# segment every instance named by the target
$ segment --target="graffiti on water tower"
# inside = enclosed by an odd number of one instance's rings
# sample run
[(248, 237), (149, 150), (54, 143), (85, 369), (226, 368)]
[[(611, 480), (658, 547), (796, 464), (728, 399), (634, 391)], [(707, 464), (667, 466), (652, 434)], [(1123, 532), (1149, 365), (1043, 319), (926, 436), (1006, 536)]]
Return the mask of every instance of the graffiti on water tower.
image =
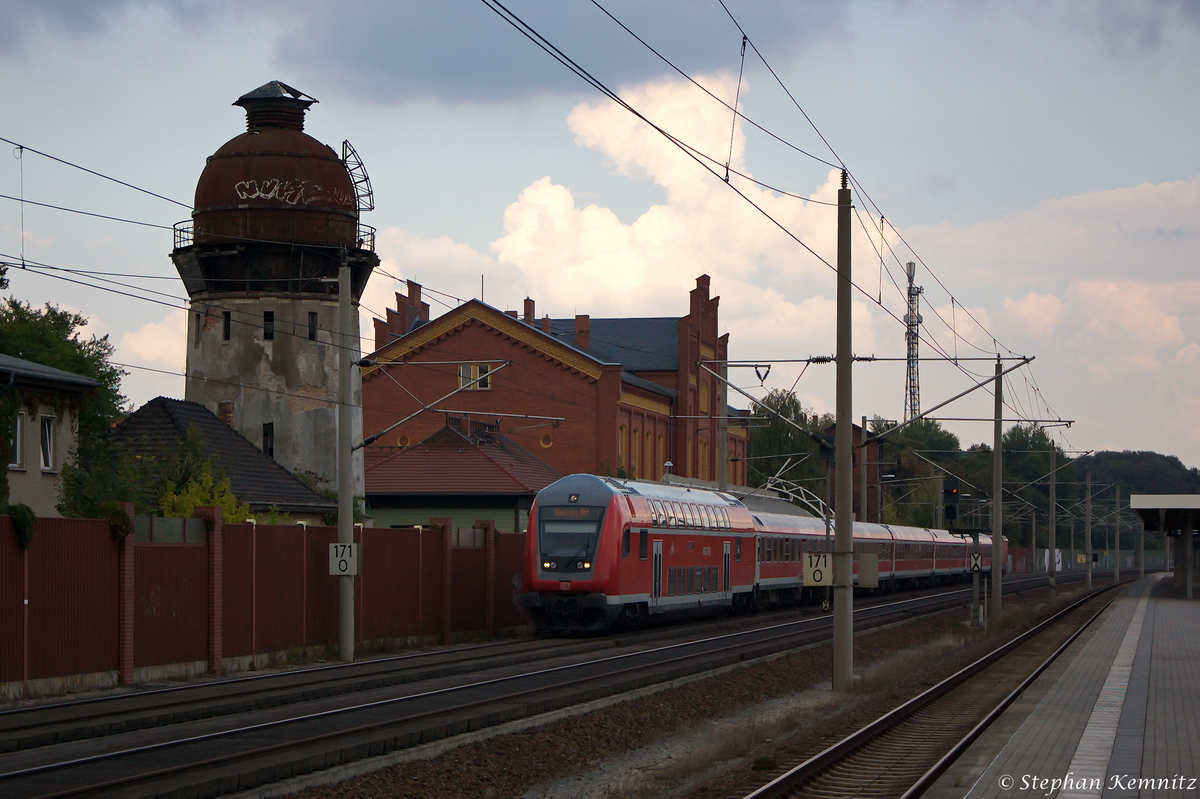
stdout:
[(239, 181), (234, 188), (240, 199), (278, 200), (290, 205), (306, 205), (321, 199), (327, 199), (326, 193), (321, 186), (310, 181), (296, 180), (265, 179)]

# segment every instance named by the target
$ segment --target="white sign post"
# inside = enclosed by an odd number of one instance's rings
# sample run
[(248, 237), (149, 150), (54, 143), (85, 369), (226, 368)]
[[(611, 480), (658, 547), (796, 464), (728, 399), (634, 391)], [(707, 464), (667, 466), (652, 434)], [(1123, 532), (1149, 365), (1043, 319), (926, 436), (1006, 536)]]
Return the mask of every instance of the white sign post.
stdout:
[(825, 586), (833, 586), (833, 575), (830, 554), (826, 552), (807, 552), (805, 556), (805, 567), (803, 581), (804, 587)]
[(333, 576), (356, 576), (358, 572), (358, 545), (353, 543), (330, 543), (329, 548), (329, 573)]

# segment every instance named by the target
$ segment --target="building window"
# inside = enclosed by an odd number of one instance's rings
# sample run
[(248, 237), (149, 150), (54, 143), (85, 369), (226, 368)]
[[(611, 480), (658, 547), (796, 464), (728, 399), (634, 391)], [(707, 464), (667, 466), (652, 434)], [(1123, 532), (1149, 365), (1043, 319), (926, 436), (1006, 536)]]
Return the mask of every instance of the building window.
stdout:
[(231, 311), (223, 311), (223, 341), (229, 341), (231, 336)]
[(51, 471), (56, 467), (55, 451), (55, 441), (56, 419), (52, 417), (42, 417), (40, 421), (40, 438), (41, 468), (45, 471)]
[(274, 427), (273, 422), (262, 424), (262, 449), (265, 454), (270, 457), (274, 457)]
[(308, 312), (308, 340), (313, 341), (317, 340), (318, 318), (318, 312)]
[(460, 380), (460, 389), (475, 390), (490, 390), (490, 379), (489, 374), (491, 370), (489, 364), (461, 364), (459, 368)]
[(263, 316), (263, 337), (265, 341), (273, 340), (275, 335), (275, 316), (273, 311), (264, 311)]
[(11, 444), (9, 462), (9, 467), (19, 469), (24, 467), (23, 455), (24, 449), (24, 434), (26, 420), (24, 411), (20, 411), (15, 415)]
[(195, 327), (193, 344), (194, 348), (199, 346), (201, 342), (205, 320), (207, 315), (202, 313), (197, 313), (195, 316)]

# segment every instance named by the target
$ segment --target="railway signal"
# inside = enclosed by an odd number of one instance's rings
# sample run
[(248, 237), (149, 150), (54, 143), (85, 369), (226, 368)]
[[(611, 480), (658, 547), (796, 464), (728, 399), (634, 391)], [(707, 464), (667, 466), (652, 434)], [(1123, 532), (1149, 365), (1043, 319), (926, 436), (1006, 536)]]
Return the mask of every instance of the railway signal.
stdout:
[(953, 477), (945, 477), (943, 485), (943, 495), (944, 517), (947, 523), (955, 521), (957, 517), (957, 513), (960, 496), (960, 479)]

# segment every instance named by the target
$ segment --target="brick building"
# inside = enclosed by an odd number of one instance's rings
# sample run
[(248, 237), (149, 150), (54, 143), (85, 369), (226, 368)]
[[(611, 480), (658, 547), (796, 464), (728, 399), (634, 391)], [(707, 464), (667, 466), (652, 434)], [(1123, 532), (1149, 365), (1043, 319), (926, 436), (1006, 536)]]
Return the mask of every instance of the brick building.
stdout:
[[(397, 307), (375, 322), (376, 350), (369, 358), (380, 365), (363, 370), (364, 433), (370, 436), (411, 415), (416, 415), (377, 440), (368, 450), (367, 459), (383, 457), (395, 446), (409, 446), (430, 436), (450, 419), (467, 417), (499, 425), (501, 432), (563, 474), (586, 472), (661, 480), (669, 461), (671, 474), (716, 481), (720, 416), (719, 384), (700, 364), (726, 360), (728, 335), (718, 335), (718, 298), (709, 296), (709, 276), (701, 275), (690, 293), (689, 314), (680, 318), (591, 319), (587, 314), (568, 319), (536, 318), (533, 300), (525, 300), (524, 313), (503, 312), (474, 299), (431, 321), (418, 284), (409, 282), (407, 295), (396, 294)], [(730, 485), (745, 485), (746, 428), (732, 424), (728, 431)], [(468, 389), (438, 401), (458, 388), (470, 385)], [(726, 408), (726, 414), (740, 416), (743, 412)]]

